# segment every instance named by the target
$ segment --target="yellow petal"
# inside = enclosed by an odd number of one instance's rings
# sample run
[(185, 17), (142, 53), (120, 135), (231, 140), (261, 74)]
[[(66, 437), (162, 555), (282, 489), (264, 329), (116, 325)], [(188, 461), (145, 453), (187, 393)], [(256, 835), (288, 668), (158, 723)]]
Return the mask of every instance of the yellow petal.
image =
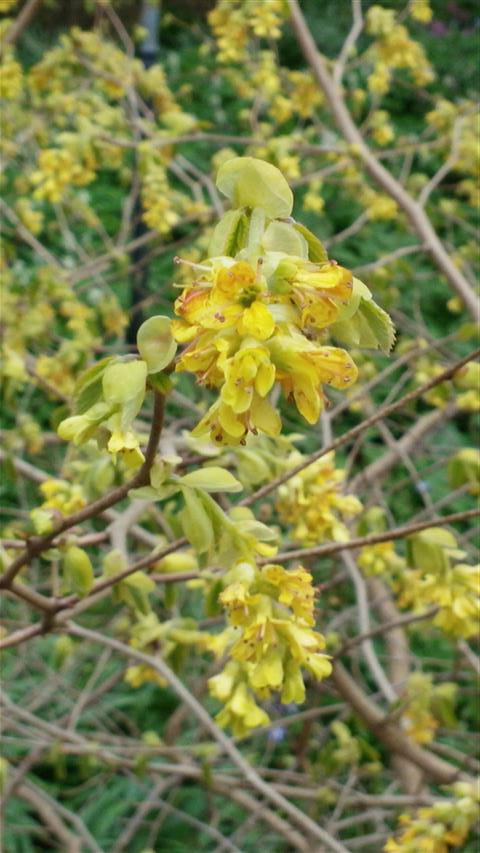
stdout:
[(244, 335), (251, 336), (259, 340), (265, 340), (272, 335), (275, 327), (275, 323), (273, 318), (267, 307), (258, 301), (254, 301), (251, 306), (245, 309), (240, 319), (238, 326), (239, 333)]
[(251, 420), (255, 427), (266, 433), (267, 435), (274, 436), (279, 435), (281, 431), (281, 420), (280, 416), (267, 399), (255, 395), (251, 407)]

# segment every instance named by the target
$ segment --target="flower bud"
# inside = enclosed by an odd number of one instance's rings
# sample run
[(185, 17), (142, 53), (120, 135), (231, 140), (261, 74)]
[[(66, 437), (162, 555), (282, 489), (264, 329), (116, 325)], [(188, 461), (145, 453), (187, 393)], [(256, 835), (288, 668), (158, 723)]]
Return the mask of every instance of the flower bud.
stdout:
[(74, 592), (80, 596), (85, 596), (92, 588), (94, 581), (94, 575), (92, 563), (86, 552), (82, 549), (75, 546), (70, 546), (66, 552), (63, 561), (64, 578), (69, 588)]

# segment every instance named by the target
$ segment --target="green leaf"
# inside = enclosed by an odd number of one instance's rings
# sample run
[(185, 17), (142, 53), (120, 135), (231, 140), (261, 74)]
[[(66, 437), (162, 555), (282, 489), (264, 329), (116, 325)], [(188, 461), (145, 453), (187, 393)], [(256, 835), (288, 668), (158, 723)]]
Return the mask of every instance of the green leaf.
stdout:
[(448, 476), (449, 484), (452, 489), (456, 489), (465, 484), (469, 484), (473, 493), (480, 493), (480, 450), (477, 448), (464, 448), (457, 452), (448, 462)]
[(265, 482), (272, 476), (272, 472), (265, 460), (260, 454), (248, 449), (236, 449), (238, 471), (243, 481), (246, 481), (249, 485), (256, 486), (263, 482)]
[(244, 247), (248, 228), (248, 221), (243, 209), (227, 211), (221, 218), (215, 227), (212, 237), (209, 244), (208, 253), (209, 257), (228, 256), (234, 256)]
[(395, 341), (395, 328), (389, 315), (372, 300), (369, 301), (362, 299), (360, 309), (361, 315), (374, 343), (372, 344), (367, 344), (360, 341), (360, 346), (373, 346), (381, 349), (386, 355), (390, 352)]
[(172, 390), (173, 384), (171, 379), (165, 372), (159, 371), (158, 373), (154, 373), (150, 374), (148, 378), (148, 385), (161, 394), (165, 396)]
[(237, 492), (242, 490), (242, 485), (228, 470), (215, 466), (208, 466), (188, 473), (180, 478), (180, 482), (185, 486), (202, 489), (208, 492)]
[(151, 593), (155, 588), (155, 583), (144, 571), (136, 571), (122, 580), (122, 584), (125, 584), (129, 587), (147, 594)]
[(277, 221), (273, 221), (268, 226), (263, 236), (262, 245), (265, 251), (275, 251), (282, 252), (305, 259), (309, 258), (309, 248), (306, 240), (294, 225), (285, 222)]
[(318, 238), (310, 230), (300, 223), (295, 222), (292, 227), (306, 240), (308, 247), (308, 259), (316, 263), (325, 263), (328, 259), (328, 255), (324, 246)]
[(102, 395), (102, 380), (105, 369), (117, 359), (113, 356), (109, 356), (96, 363), (81, 374), (78, 378), (74, 392), (75, 414), (82, 414), (99, 401)]
[(230, 199), (235, 207), (262, 208), (270, 218), (285, 218), (291, 215), (293, 207), (293, 194), (286, 180), (280, 171), (270, 163), (251, 157), (240, 157), (231, 159), (222, 165), (218, 173), (216, 184), (219, 190)]
[(80, 596), (84, 596), (88, 594), (92, 588), (94, 583), (94, 573), (92, 564), (86, 552), (78, 547), (71, 545), (66, 552), (63, 561), (63, 568), (64, 578), (69, 589)]
[(337, 322), (331, 325), (331, 333), (340, 341), (348, 345), (374, 349), (380, 349), (388, 355), (395, 341), (395, 328), (389, 315), (374, 302), (370, 291), (366, 285), (354, 276), (352, 297), (347, 305), (340, 309)]
[(133, 361), (117, 363), (110, 366), (105, 370), (102, 383), (103, 387), (103, 394), (106, 402), (115, 405), (123, 405), (139, 397), (143, 400), (146, 386), (147, 365), (145, 361), (137, 360)]
[(338, 322), (342, 322), (348, 320), (355, 315), (359, 308), (362, 298), (368, 300), (372, 298), (372, 294), (366, 285), (362, 281), (355, 277), (353, 277), (353, 286), (351, 298), (348, 303), (339, 309), (338, 318)]
[(158, 315), (149, 318), (140, 327), (137, 334), (137, 346), (142, 359), (147, 363), (148, 373), (156, 373), (168, 366), (175, 356), (177, 345), (173, 337), (171, 330), (171, 320), (166, 316)]
[(193, 489), (185, 488), (182, 491), (185, 502), (185, 508), (181, 511), (180, 518), (183, 530), (185, 536), (198, 554), (203, 554), (209, 551), (214, 541), (214, 533), (212, 523), (208, 513), (200, 497)]
[(440, 573), (448, 569), (450, 564), (450, 558), (462, 559), (466, 553), (458, 549), (456, 539), (453, 534), (443, 528), (437, 527), (432, 527), (417, 533), (413, 534), (406, 539), (407, 553), (407, 560), (412, 567), (426, 571)]

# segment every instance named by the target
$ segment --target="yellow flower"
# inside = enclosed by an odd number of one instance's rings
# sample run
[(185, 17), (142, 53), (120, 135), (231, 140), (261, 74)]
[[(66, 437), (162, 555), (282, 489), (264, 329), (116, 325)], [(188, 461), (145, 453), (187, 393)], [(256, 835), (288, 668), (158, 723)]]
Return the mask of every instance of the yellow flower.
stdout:
[(428, 0), (413, 0), (415, 1), (409, 5), (409, 12), (412, 18), (422, 23), (428, 23), (431, 21), (433, 13)]
[(57, 479), (51, 479), (44, 482), (40, 485), (40, 490), (45, 497), (42, 508), (56, 510), (64, 515), (69, 515), (86, 505), (86, 497), (81, 486), (77, 484), (71, 484), (66, 481)]
[(124, 679), (131, 687), (138, 688), (147, 683), (155, 683), (162, 687), (166, 687), (166, 681), (156, 670), (146, 664), (140, 664), (138, 665), (130, 666), (126, 668)]
[(479, 565), (473, 566), (461, 563), (451, 566), (451, 559), (448, 555), (448, 549), (444, 550), (443, 564), (426, 566), (424, 570), (418, 569), (408, 573), (408, 583), (406, 578), (401, 580), (400, 606), (410, 606), (419, 611), (432, 606), (439, 606), (439, 611), (433, 619), (433, 623), (449, 634), (459, 637), (467, 638), (478, 633), (478, 620), (480, 616), (479, 581)]
[(11, 56), (8, 53), (0, 64), (0, 98), (11, 100), (15, 99), (21, 92), (23, 83), (22, 68), (20, 64)]
[(266, 725), (270, 722), (270, 718), (266, 712), (256, 704), (252, 694), (248, 689), (246, 683), (241, 683), (235, 689), (231, 697), (226, 703), (223, 709), (215, 718), (218, 724), (224, 728), (229, 727), (232, 729), (234, 736), (241, 737), (249, 733), (250, 730)]
[(299, 411), (308, 422), (313, 424), (317, 421), (325, 403), (321, 384), (327, 384), (340, 389), (346, 388), (356, 380), (358, 373), (356, 366), (346, 351), (338, 348), (326, 346), (317, 347), (300, 334), (293, 332), (288, 335), (277, 335), (268, 342), (272, 360), (277, 369), (277, 378), (288, 396), (292, 395)]
[(245, 436), (249, 430), (254, 433), (261, 431), (271, 436), (279, 435), (281, 430), (281, 423), (280, 416), (267, 399), (260, 397), (255, 391), (252, 396), (249, 409), (244, 412), (238, 414), (226, 403), (221, 399), (217, 400), (197, 425), (191, 433), (194, 438), (200, 438), (209, 435), (214, 444), (245, 444)]
[[(278, 435), (282, 422), (266, 397), (276, 380), (309, 423), (316, 423), (324, 404), (323, 383), (343, 390), (357, 378), (356, 366), (345, 350), (317, 344), (319, 339), (324, 340), (323, 330), (335, 323), (348, 338), (349, 324), (355, 321), (354, 336), (360, 340), (359, 325), (364, 317), (356, 318), (367, 303), (386, 336), (387, 316), (373, 301), (369, 290), (359, 281), (354, 282), (350, 271), (327, 259), (322, 246), (308, 230), (288, 219), (293, 203), (292, 193), (284, 177), (274, 166), (251, 157), (229, 159), (221, 165), (217, 182), (219, 187), (238, 207), (228, 212), (215, 229), (211, 244), (217, 255), (200, 264), (185, 262), (194, 271), (195, 281), (186, 286), (174, 305), (178, 320), (171, 325), (175, 339), (187, 345), (176, 364), (176, 370), (193, 372), (199, 383), (221, 390), (219, 397), (195, 429), (193, 435), (201, 437), (209, 433), (215, 444), (244, 444), (247, 432)], [(290, 155), (281, 138), (275, 146), (275, 157), (279, 161)], [(369, 344), (380, 345), (370, 327), (373, 321), (365, 319)], [(223, 17), (217, 5), (213, 18)], [(219, 254), (231, 250), (232, 256)]]
[(367, 546), (361, 549), (358, 559), (358, 565), (367, 576), (382, 574), (386, 572), (404, 568), (405, 564), (404, 560), (396, 554), (393, 542), (382, 542), (373, 545)]
[(224, 369), (225, 383), (222, 388), (221, 399), (237, 413), (245, 412), (250, 406), (255, 392), (261, 397), (265, 397), (271, 389), (275, 379), (275, 367), (270, 361), (268, 349), (262, 347), (246, 346), (241, 349), (231, 358), (226, 360)]
[(227, 700), (231, 694), (238, 677), (241, 672), (241, 668), (238, 663), (234, 661), (230, 661), (219, 674), (210, 678), (208, 682), (211, 695), (223, 702)]
[(144, 455), (140, 449), (138, 437), (132, 431), (123, 432), (119, 430), (114, 430), (108, 442), (107, 449), (115, 458), (117, 454), (121, 454), (121, 456), (128, 468), (138, 468), (144, 461)]
[(275, 326), (275, 322), (272, 315), (266, 306), (259, 301), (255, 301), (247, 308), (244, 311), (240, 318), (238, 325), (238, 330), (241, 335), (250, 336), (262, 341), (272, 336)]
[[(312, 544), (332, 539), (336, 541), (348, 541), (349, 532), (341, 516), (357, 515), (363, 507), (357, 497), (341, 494), (340, 489), (344, 476), (344, 471), (335, 467), (334, 453), (330, 453), (305, 468), (280, 487), (276, 508), (282, 521), (293, 527), (293, 538), (305, 544)], [(301, 459), (300, 454), (291, 458), (292, 466)]]
[(294, 304), (300, 311), (299, 325), (303, 328), (310, 326), (321, 329), (335, 322), (340, 306), (348, 303), (352, 296), (353, 282), (352, 273), (334, 262), (330, 262), (320, 265), (294, 258), (288, 258), (278, 264), (273, 277), (273, 289), (286, 296), (278, 301), (288, 304)]
[(367, 32), (374, 35), (384, 35), (392, 31), (395, 23), (395, 11), (392, 9), (388, 9), (378, 5), (374, 5), (367, 11), (366, 24)]
[(230, 650), (230, 656), (237, 665), (227, 667), (221, 679), (218, 675), (211, 686), (217, 698), (223, 698), (227, 689), (231, 690), (231, 683), (243, 680), (262, 698), (267, 698), (272, 690), (281, 690), (281, 702), (303, 701), (305, 691), (301, 670), (302, 666), (320, 681), (331, 673), (331, 662), (324, 653), (325, 638), (313, 630), (314, 592), (311, 575), (302, 567), (289, 571), (280, 566), (271, 564), (257, 571), (250, 565), (247, 571), (234, 570), (233, 576), (239, 576), (220, 595), (219, 600), (227, 608), (230, 624), (241, 630)]
[(288, 571), (278, 565), (266, 565), (262, 571), (262, 577), (281, 591), (278, 597), (279, 602), (291, 608), (296, 617), (304, 620), (306, 624), (313, 625), (314, 590), (312, 584), (312, 575), (302, 567)]

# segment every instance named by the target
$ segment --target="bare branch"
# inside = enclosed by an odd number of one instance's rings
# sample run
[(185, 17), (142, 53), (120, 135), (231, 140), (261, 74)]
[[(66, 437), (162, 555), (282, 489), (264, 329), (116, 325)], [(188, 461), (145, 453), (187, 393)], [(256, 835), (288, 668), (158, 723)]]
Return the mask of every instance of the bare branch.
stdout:
[(480, 323), (480, 304), (463, 273), (455, 266), (422, 207), (414, 200), (396, 179), (380, 162), (373, 152), (369, 149), (348, 110), (340, 88), (330, 74), (324, 57), (319, 53), (299, 5), (298, 0), (288, 0), (293, 28), (302, 51), (327, 100), (333, 117), (343, 135), (349, 144), (354, 145), (358, 156), (370, 176), (394, 199), (405, 214), (439, 270), (448, 280), (475, 320)]

